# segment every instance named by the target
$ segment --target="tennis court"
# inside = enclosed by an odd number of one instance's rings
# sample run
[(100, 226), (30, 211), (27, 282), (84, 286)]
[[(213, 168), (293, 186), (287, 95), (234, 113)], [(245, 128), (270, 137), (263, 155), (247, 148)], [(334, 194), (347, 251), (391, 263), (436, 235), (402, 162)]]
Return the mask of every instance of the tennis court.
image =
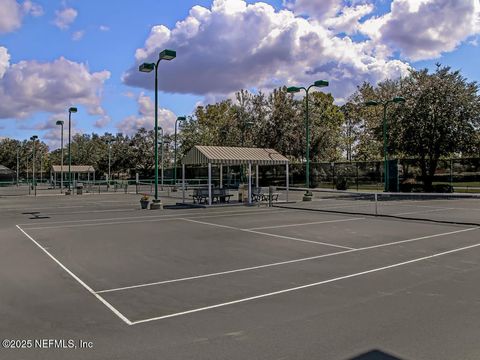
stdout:
[[(15, 304), (15, 311), (4, 313), (5, 323), (17, 337), (42, 337), (41, 330), (47, 328), (64, 338), (86, 339), (94, 342), (94, 349), (68, 352), (68, 358), (129, 359), (188, 359), (318, 358), (323, 359), (478, 359), (480, 352), (478, 342), (480, 306), (480, 241), (478, 221), (480, 210), (478, 199), (394, 200), (383, 203), (390, 217), (372, 216), (376, 202), (366, 204), (369, 212), (356, 209), (358, 200), (315, 197), (313, 202), (282, 202), (271, 208), (265, 206), (194, 209), (171, 209), (156, 211), (139, 211), (138, 196), (125, 194), (64, 198), (0, 199), (2, 241), (4, 245), (2, 264), (5, 304)], [(48, 359), (65, 358), (65, 350), (48, 350)], [(420, 217), (426, 214), (435, 221), (408, 220), (401, 217)], [(36, 358), (33, 351), (23, 350), (23, 358)], [(18, 352), (4, 352), (7, 358), (18, 358)], [(325, 211), (320, 204), (326, 204), (336, 212)]]

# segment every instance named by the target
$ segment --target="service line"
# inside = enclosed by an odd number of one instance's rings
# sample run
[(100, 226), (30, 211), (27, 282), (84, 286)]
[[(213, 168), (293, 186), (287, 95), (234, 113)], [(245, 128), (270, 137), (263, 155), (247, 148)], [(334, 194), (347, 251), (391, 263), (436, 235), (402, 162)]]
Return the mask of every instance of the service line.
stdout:
[(428, 239), (460, 233), (466, 232), (478, 229), (477, 227), (473, 228), (470, 228), (454, 231), (430, 235), (382, 244), (375, 245), (359, 248), (341, 251), (325, 254), (302, 258), (267, 264), (218, 272), (181, 278), (167, 280), (120, 287), (96, 291), (96, 293), (107, 293), (146, 287), (154, 286), (173, 283), (212, 277), (225, 275), (234, 273), (250, 271), (260, 269), (308, 261), (345, 254), (355, 252), (359, 252), (379, 248), (385, 247)]
[(321, 281), (300, 286), (294, 287), (272, 292), (249, 297), (227, 302), (189, 310), (141, 320), (133, 321), (132, 324), (133, 325), (171, 318), (180, 316), (199, 312), (217, 308), (224, 307), (260, 299), (301, 290), (339, 281), (351, 278), (359, 277), (365, 275), (407, 265), (410, 264), (423, 261), (450, 254), (475, 248), (480, 246), (480, 243), (463, 247), (418, 258), (385, 266), (364, 271)]

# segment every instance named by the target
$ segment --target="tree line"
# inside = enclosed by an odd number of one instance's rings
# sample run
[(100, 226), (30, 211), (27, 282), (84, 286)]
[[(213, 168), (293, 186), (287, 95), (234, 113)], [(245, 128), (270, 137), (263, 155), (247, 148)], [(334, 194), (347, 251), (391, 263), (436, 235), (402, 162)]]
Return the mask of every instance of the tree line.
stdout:
[[(426, 187), (430, 186), (439, 158), (453, 156), (480, 156), (480, 99), (478, 83), (467, 80), (460, 72), (439, 64), (433, 72), (426, 70), (412, 70), (407, 77), (384, 81), (374, 86), (368, 83), (362, 83), (343, 105), (338, 105), (331, 94), (320, 92), (309, 93), (310, 155), (312, 161), (363, 161), (380, 160), (383, 156), (383, 106), (366, 106), (366, 102), (374, 100), (381, 104), (401, 95), (406, 101), (401, 104), (392, 103), (387, 106), (388, 152), (390, 158), (416, 158)], [(205, 106), (198, 106), (186, 121), (179, 123), (178, 147), (179, 159), (195, 145), (237, 146), (273, 148), (288, 157), (294, 162), (303, 162), (305, 158), (305, 98), (298, 98), (288, 93), (286, 87), (280, 87), (269, 93), (240, 90), (233, 99), (229, 99)], [(105, 134), (77, 135), (72, 138), (72, 164), (91, 164), (102, 174), (108, 171), (108, 141), (114, 139), (111, 144), (112, 172), (119, 174), (138, 172), (143, 176), (152, 176), (154, 164), (153, 149), (154, 138), (153, 131), (140, 129), (133, 136)], [(21, 147), (23, 165), (30, 153), (31, 142), (5, 139), (0, 142), (0, 163), (14, 169), (16, 165), (16, 148)], [(173, 166), (173, 135), (165, 134), (164, 167)], [(45, 144), (41, 142), (45, 164), (60, 164), (60, 149), (49, 152)]]

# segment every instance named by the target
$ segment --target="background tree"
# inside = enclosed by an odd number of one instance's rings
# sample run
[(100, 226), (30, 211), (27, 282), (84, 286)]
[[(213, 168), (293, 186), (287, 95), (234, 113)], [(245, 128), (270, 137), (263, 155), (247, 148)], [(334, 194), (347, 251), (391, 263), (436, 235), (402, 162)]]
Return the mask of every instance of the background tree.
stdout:
[(450, 67), (444, 67), (437, 65), (435, 72), (430, 74), (427, 70), (412, 70), (409, 76), (397, 84), (401, 87), (401, 92), (407, 100), (405, 106), (396, 107), (390, 127), (391, 131), (390, 142), (396, 154), (403, 154), (417, 159), (422, 173), (422, 177), (426, 191), (431, 190), (434, 175), (440, 158), (457, 154), (474, 154), (478, 146), (478, 133), (480, 126), (480, 99), (477, 82), (469, 82), (457, 71), (451, 71)]

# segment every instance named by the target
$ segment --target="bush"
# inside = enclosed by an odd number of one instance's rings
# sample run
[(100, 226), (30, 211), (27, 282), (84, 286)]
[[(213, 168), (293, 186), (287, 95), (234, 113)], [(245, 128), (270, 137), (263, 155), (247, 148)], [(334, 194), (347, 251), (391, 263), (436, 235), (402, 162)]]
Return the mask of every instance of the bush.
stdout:
[(338, 177), (336, 181), (336, 189), (339, 190), (347, 190), (348, 188), (348, 183), (346, 178), (342, 177)]
[(432, 191), (436, 193), (452, 193), (454, 192), (454, 188), (451, 185), (447, 184), (436, 184), (432, 186)]

